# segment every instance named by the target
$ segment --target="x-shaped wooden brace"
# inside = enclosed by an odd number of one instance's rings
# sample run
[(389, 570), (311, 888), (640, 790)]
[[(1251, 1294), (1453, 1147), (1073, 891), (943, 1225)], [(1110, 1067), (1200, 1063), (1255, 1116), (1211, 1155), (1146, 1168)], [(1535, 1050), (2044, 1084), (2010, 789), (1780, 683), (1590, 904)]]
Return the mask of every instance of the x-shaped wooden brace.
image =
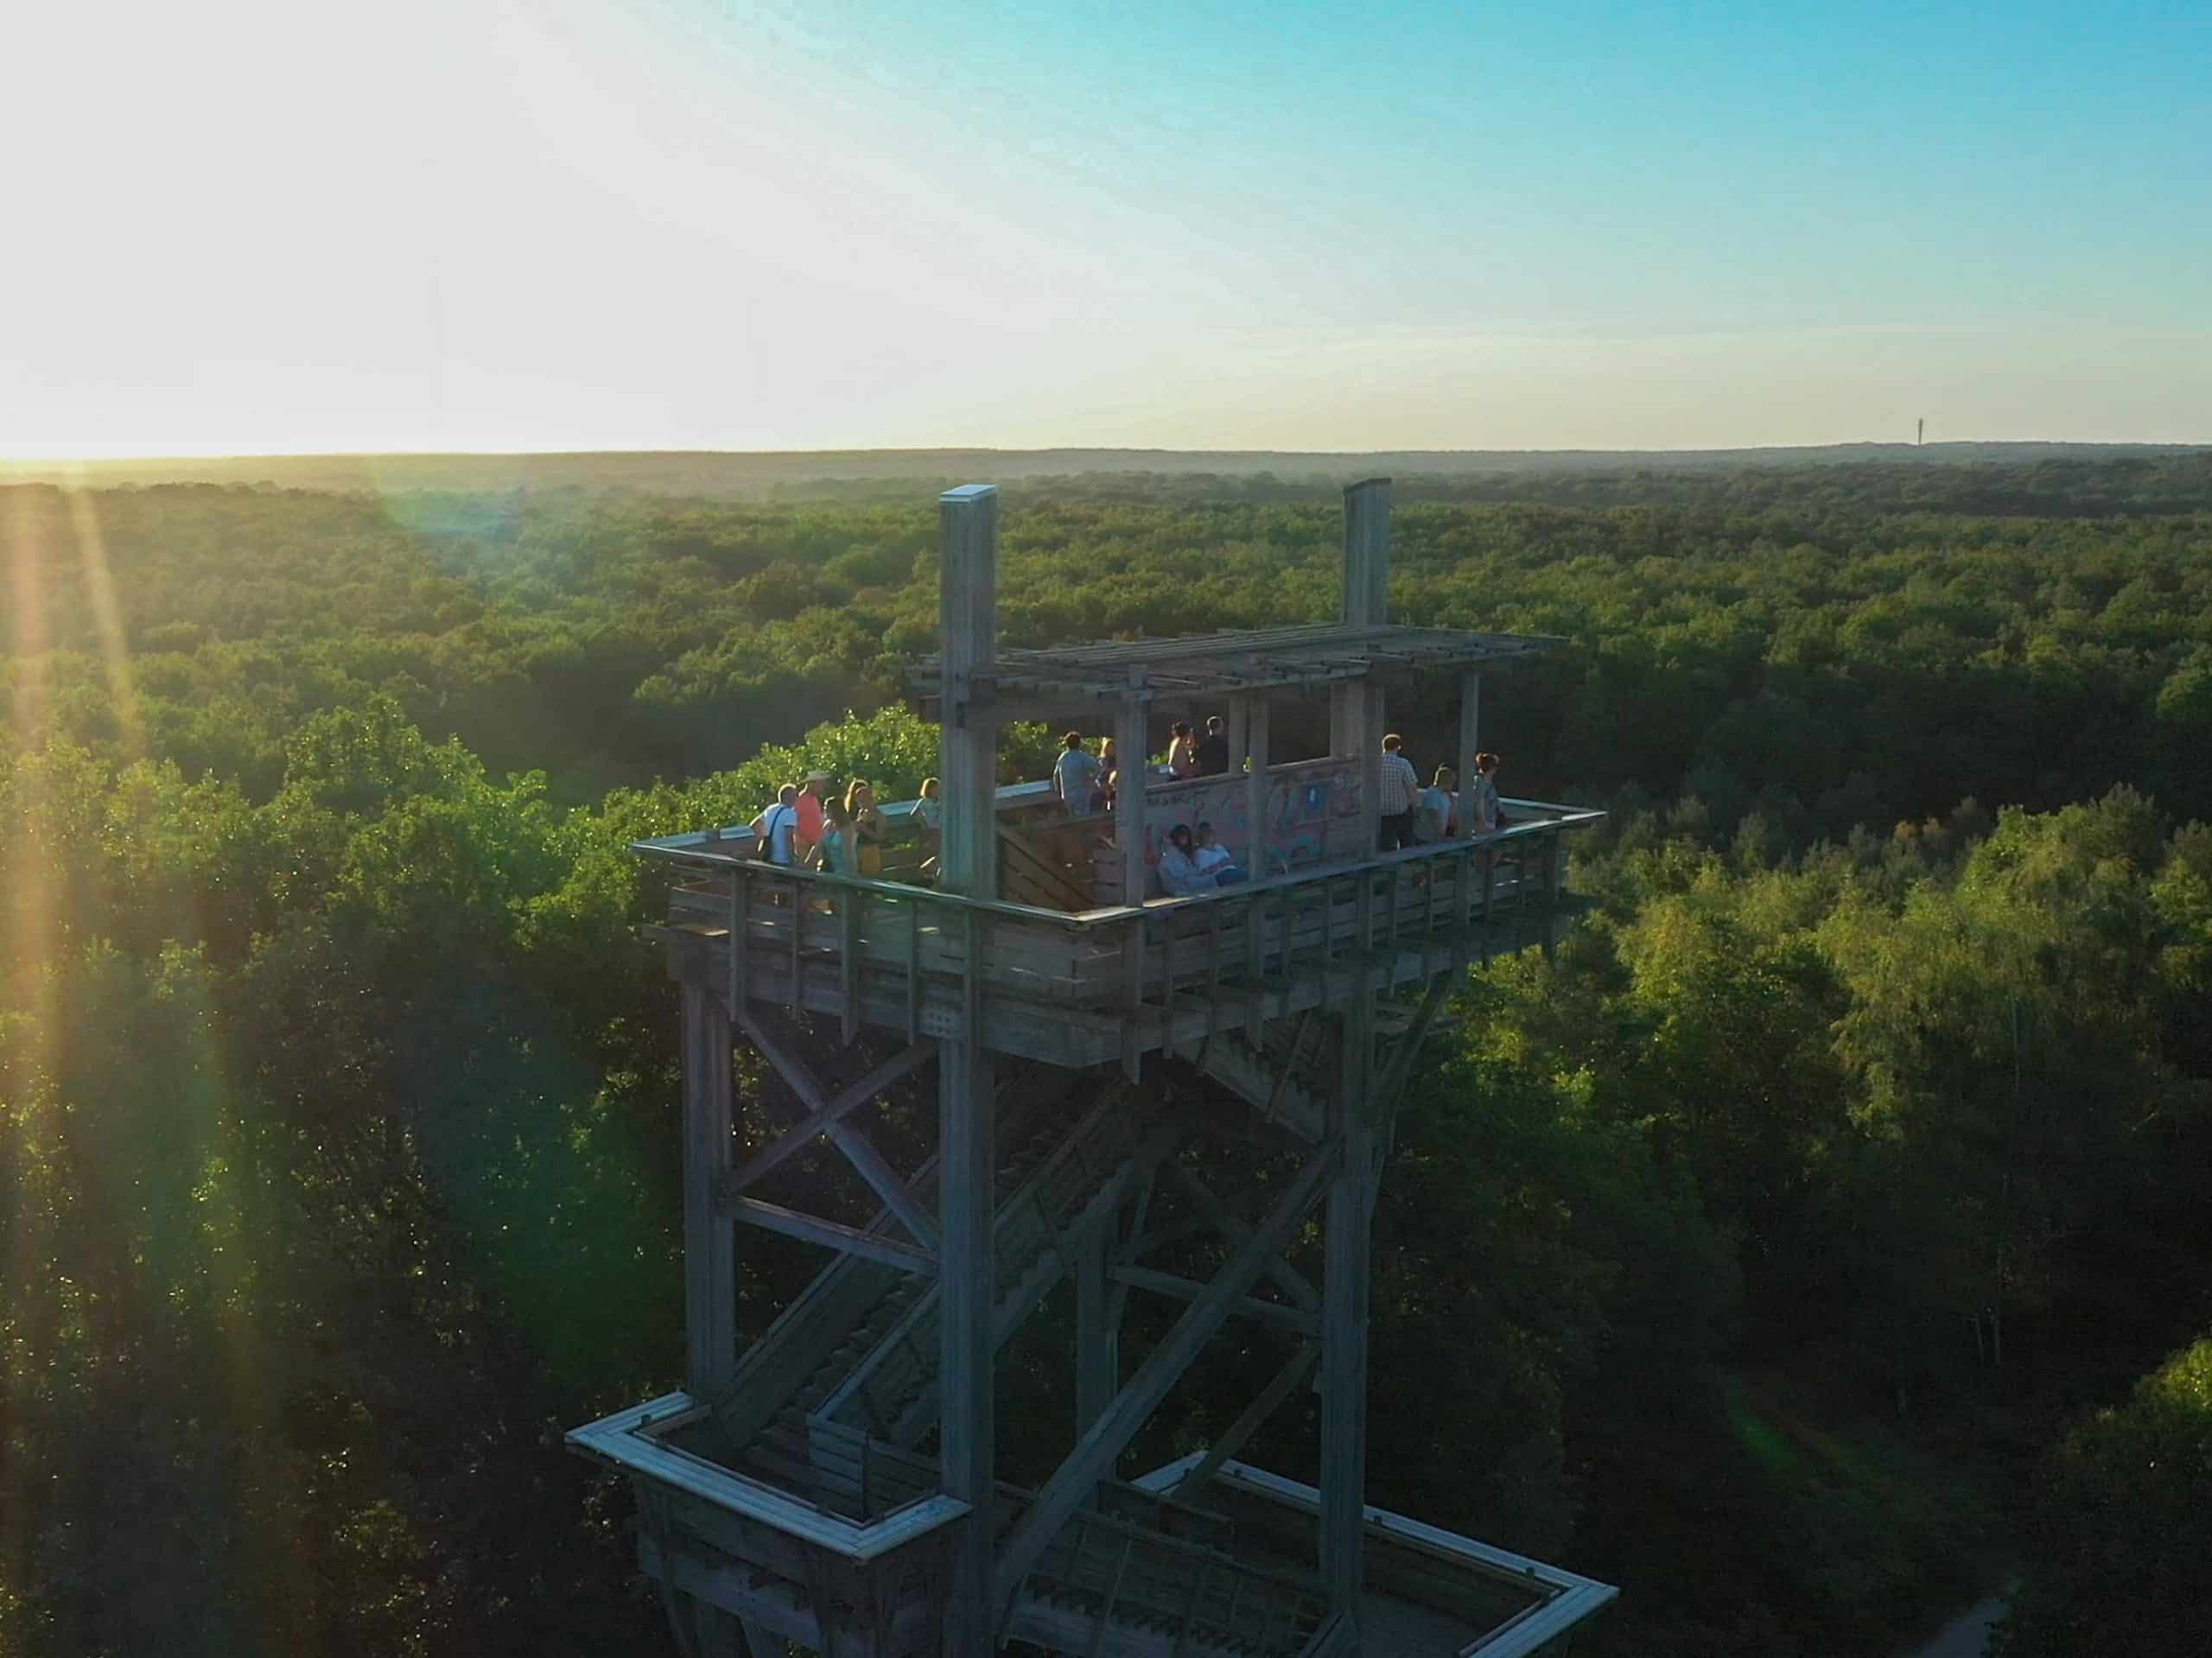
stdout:
[(1003, 1541), (994, 1596), (1002, 1618), (1022, 1582), (1060, 1529), (1112, 1467), (1120, 1454), (1226, 1319), (1326, 1186), (1341, 1158), (1342, 1143), (1333, 1139), (1318, 1149), (1305, 1168), (1281, 1190), (1274, 1203), (1196, 1302), (1192, 1303), (1043, 1487)]
[[(740, 1008), (736, 1022), (794, 1093), (808, 1114), (721, 1182), (718, 1197), (735, 1215), (776, 1230), (880, 1259), (909, 1270), (929, 1266), (939, 1244), (935, 1221), (864, 1133), (845, 1120), (854, 1110), (878, 1096), (886, 1088), (936, 1057), (935, 1041), (918, 1042), (830, 1097), (806, 1064), (746, 1008)], [(830, 1140), (920, 1246), (918, 1250), (834, 1223), (817, 1220), (741, 1194), (823, 1134)]]

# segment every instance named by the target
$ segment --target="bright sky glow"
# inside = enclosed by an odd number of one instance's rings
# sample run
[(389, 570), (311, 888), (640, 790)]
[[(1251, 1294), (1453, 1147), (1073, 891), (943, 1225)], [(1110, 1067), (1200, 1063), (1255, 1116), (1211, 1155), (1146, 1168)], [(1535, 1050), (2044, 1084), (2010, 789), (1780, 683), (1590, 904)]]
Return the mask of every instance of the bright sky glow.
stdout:
[(2171, 4), (1591, 4), (937, 3), (935, 0), (398, 0), (340, 9), (283, 0), (29, 0), (11, 12), (0, 124), (8, 232), (0, 261), (0, 456), (440, 449), (1129, 445), (1185, 448), (1686, 448), (1907, 437), (1923, 415), (1932, 437), (2212, 441), (2212, 5)]

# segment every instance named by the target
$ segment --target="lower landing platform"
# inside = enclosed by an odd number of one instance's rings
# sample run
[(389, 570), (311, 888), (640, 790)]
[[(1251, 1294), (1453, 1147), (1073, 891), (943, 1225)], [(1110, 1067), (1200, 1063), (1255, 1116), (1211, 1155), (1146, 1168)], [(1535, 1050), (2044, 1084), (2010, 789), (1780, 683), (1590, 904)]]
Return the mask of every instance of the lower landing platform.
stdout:
[[(1012, 1598), (1001, 1636), (1015, 1645), (1093, 1658), (1517, 1658), (1547, 1648), (1617, 1597), (1613, 1586), (1375, 1507), (1365, 1509), (1365, 1588), (1353, 1621), (1329, 1617), (1314, 1567), (1320, 1498), (1314, 1489), (1235, 1460), (1224, 1462), (1200, 1491), (1184, 1489), (1202, 1456), (1194, 1454), (1101, 1496), (1102, 1508), (1081, 1511)], [(639, 1498), (640, 1569), (659, 1582), (680, 1628), (710, 1606), (764, 1636), (831, 1658), (935, 1658), (940, 1651), (950, 1547), (970, 1509), (944, 1495), (922, 1494), (861, 1522), (832, 1512), (696, 1451), (707, 1413), (687, 1394), (674, 1394), (571, 1432), (570, 1447), (630, 1477)], [(994, 1521), (1002, 1528), (1027, 1506), (1028, 1492), (1001, 1486)]]

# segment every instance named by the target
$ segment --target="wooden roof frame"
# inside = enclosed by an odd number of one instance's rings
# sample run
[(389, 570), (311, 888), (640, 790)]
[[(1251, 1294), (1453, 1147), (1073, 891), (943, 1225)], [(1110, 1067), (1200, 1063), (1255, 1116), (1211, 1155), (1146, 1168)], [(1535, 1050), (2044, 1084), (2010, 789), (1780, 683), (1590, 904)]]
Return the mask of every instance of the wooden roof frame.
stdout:
[[(1083, 704), (1230, 696), (1362, 680), (1384, 674), (1466, 668), (1536, 656), (1563, 642), (1559, 638), (1391, 625), (1331, 623), (1153, 639), (1111, 640), (1043, 649), (1001, 649), (995, 675), (976, 682), (976, 702), (988, 702), (1001, 720), (1029, 718)], [(909, 698), (925, 716), (934, 712), (941, 683), (941, 657), (931, 654), (907, 669)]]

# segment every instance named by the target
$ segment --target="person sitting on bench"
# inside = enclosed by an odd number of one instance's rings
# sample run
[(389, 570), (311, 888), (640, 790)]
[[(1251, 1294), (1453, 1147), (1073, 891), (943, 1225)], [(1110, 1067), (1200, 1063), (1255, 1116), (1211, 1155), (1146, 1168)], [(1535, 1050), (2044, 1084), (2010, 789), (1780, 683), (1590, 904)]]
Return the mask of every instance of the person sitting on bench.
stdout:
[(1249, 879), (1248, 872), (1236, 863), (1228, 849), (1217, 845), (1211, 823), (1201, 822), (1197, 827), (1192, 861), (1200, 873), (1213, 875), (1217, 886), (1229, 886), (1244, 882)]

